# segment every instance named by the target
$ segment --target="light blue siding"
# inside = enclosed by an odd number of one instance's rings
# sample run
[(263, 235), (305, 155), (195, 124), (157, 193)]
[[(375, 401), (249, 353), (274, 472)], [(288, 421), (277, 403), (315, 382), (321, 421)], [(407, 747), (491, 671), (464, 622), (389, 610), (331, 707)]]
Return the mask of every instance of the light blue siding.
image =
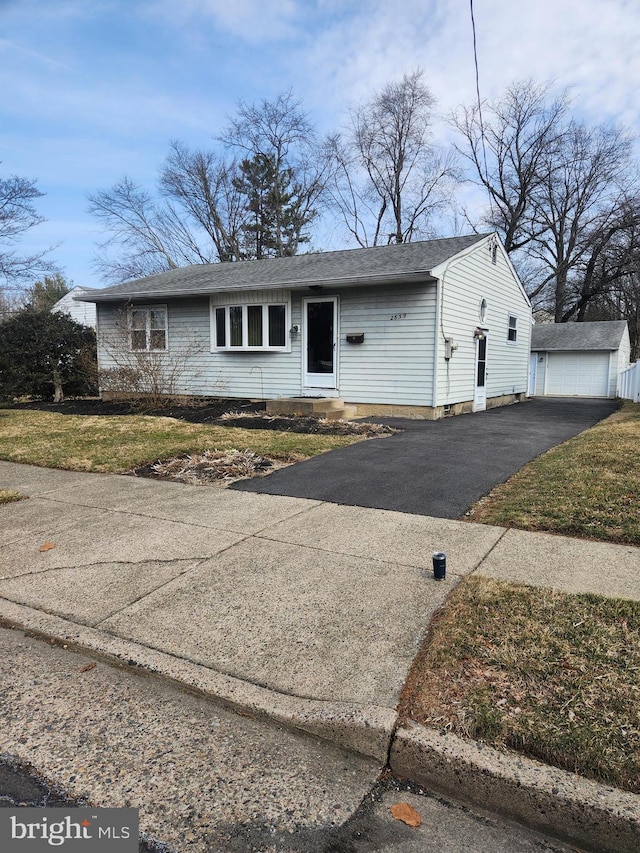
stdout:
[[(338, 348), (338, 388), (331, 393), (353, 402), (422, 405), (430, 405), (433, 379), (433, 327), (435, 316), (435, 284), (399, 285), (393, 287), (345, 288), (333, 291), (324, 288), (321, 296), (338, 295), (339, 338)], [(168, 312), (168, 352), (165, 358), (167, 364), (180, 362), (176, 392), (185, 394), (271, 399), (302, 394), (302, 334), (288, 334), (291, 352), (218, 352), (212, 349), (210, 304), (208, 299), (188, 299), (166, 301)], [(279, 291), (217, 296), (212, 305), (267, 301), (273, 302), (290, 301), (290, 325), (302, 326), (302, 297), (311, 295), (306, 291)], [(103, 368), (115, 365), (110, 354), (118, 337), (123, 342), (115, 327), (122, 324), (121, 307), (99, 304), (100, 363)], [(346, 334), (355, 331), (364, 333), (363, 344), (346, 344)]]
[[(416, 285), (400, 285), (390, 288), (357, 288), (340, 294), (339, 396), (351, 402), (431, 406), (433, 379), (434, 328), (435, 318), (435, 282)], [(363, 344), (348, 344), (345, 337), (352, 332), (364, 332)]]
[[(487, 370), (487, 398), (527, 392), (531, 318), (530, 305), (500, 245), (493, 264), (488, 238), (433, 271), (440, 279), (408, 284), (322, 288), (318, 297), (338, 296), (337, 388), (324, 391), (326, 396), (337, 396), (350, 403), (420, 406), (441, 406), (473, 400), (476, 374), (474, 332), (480, 325), (487, 327), (488, 345)], [(302, 300), (314, 296), (309, 288), (293, 290), (263, 291), (216, 295), (210, 302), (208, 297), (168, 299), (168, 353), (162, 357), (168, 365), (179, 363), (175, 393), (203, 396), (273, 399), (303, 395)], [(212, 344), (212, 306), (258, 303), (287, 303), (287, 351), (216, 351)], [(100, 366), (113, 366), (108, 343), (114, 336), (120, 307), (99, 302)], [(507, 339), (509, 313), (518, 318), (517, 341), (512, 345)], [(444, 337), (452, 337), (456, 348), (448, 361), (444, 356)], [(349, 333), (364, 333), (364, 343), (346, 343)], [(481, 299), (488, 301), (485, 323), (478, 315)], [(290, 333), (291, 326), (300, 326), (300, 333)]]

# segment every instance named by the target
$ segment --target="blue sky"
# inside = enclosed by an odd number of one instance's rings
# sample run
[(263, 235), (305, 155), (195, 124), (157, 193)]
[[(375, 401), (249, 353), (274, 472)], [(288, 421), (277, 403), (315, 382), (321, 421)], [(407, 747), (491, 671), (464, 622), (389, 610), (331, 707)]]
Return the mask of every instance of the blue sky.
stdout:
[[(87, 212), (87, 194), (110, 186), (126, 174), (151, 189), (172, 138), (194, 147), (209, 147), (241, 99), (253, 102), (292, 88), (321, 133), (339, 129), (348, 105), (367, 98), (386, 83), (420, 66), (443, 114), (476, 98), (469, 0), (237, 0), (0, 0), (0, 174), (34, 178), (45, 195), (38, 208), (47, 219), (23, 244), (24, 251), (56, 244), (52, 257), (75, 284), (99, 287), (102, 283), (91, 265), (100, 231)], [(482, 97), (493, 98), (512, 80), (532, 77), (539, 81), (554, 79), (559, 88), (571, 86), (576, 111), (590, 121), (619, 121), (640, 132), (640, 2), (630, 0), (474, 0)]]

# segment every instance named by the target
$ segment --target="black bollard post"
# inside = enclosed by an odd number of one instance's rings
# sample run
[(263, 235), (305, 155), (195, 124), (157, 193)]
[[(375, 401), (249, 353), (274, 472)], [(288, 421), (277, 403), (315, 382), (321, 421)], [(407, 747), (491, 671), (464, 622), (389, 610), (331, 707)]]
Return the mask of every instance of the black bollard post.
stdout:
[(435, 580), (441, 580), (445, 578), (446, 574), (446, 554), (443, 552), (436, 552), (432, 554), (433, 564), (433, 572)]

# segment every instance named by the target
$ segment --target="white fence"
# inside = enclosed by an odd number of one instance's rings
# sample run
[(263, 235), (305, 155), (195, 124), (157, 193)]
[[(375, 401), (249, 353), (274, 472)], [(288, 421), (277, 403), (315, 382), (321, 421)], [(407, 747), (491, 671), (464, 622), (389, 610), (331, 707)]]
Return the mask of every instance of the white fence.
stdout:
[(620, 373), (620, 386), (619, 396), (624, 399), (628, 399), (634, 402), (640, 402), (640, 360)]

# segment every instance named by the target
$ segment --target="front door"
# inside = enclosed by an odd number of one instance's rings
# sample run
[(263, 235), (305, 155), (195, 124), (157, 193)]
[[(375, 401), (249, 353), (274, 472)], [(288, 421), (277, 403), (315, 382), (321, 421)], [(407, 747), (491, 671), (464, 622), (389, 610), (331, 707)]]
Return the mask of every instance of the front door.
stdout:
[(337, 296), (317, 298), (307, 298), (303, 300), (303, 390), (312, 393), (314, 389), (337, 389), (337, 359), (338, 351), (337, 308)]
[(473, 408), (473, 412), (484, 411), (486, 408), (486, 383), (487, 373), (486, 369), (487, 355), (487, 339), (486, 334), (476, 339), (476, 357), (475, 384)]

